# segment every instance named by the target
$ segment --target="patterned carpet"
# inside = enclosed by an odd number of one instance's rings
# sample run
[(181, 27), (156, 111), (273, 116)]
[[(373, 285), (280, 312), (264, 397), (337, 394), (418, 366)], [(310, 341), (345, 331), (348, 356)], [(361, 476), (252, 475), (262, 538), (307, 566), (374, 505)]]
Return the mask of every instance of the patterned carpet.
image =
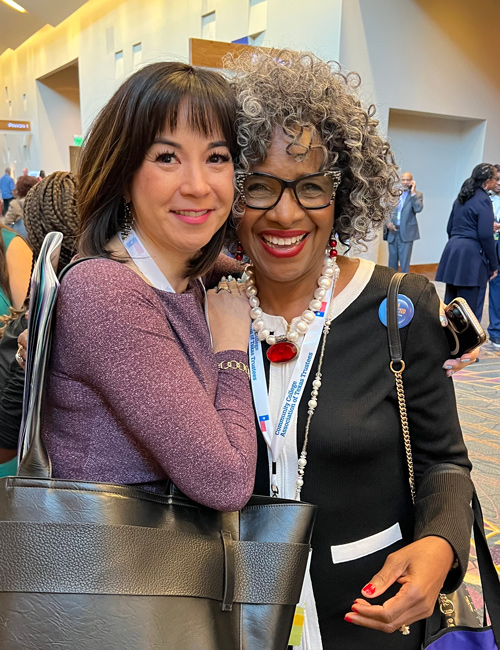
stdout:
[[(460, 417), (465, 439), (474, 468), (472, 475), (482, 506), (488, 540), (493, 559), (500, 574), (500, 352), (495, 351), (489, 342), (482, 347), (480, 354), (480, 362), (457, 374), (454, 379)], [(477, 608), (483, 606), (479, 588), (479, 577), (474, 546), (472, 542), (470, 559), (466, 579), (473, 602)]]

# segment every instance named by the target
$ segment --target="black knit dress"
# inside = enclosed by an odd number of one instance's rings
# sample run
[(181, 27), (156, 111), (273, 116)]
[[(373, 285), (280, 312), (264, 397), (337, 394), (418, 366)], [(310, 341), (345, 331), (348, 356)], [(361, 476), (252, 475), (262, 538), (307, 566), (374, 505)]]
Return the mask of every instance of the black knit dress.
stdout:
[[(319, 511), (314, 533), (311, 572), (324, 650), (365, 650), (420, 649), (424, 624), (413, 623), (409, 637), (396, 633), (389, 635), (350, 624), (343, 619), (356, 598), (362, 597), (361, 589), (382, 566), (388, 554), (424, 535), (437, 535), (449, 540), (461, 565), (449, 574), (445, 587), (453, 590), (463, 578), (467, 565), (472, 517), (470, 509), (471, 485), (468, 475), (470, 466), (457, 415), (453, 384), (441, 366), (449, 356), (448, 342), (439, 321), (439, 301), (433, 285), (423, 276), (409, 275), (403, 281), (400, 292), (410, 297), (415, 307), (415, 314), (410, 324), (401, 330), (406, 366), (404, 379), (417, 484), (417, 504), (412, 506), (393, 374), (389, 368), (387, 330), (378, 317), (379, 305), (386, 296), (393, 270), (376, 266), (369, 282), (357, 298), (333, 321), (327, 343), (322, 372), (322, 384), (310, 431), (305, 479), (301, 500), (319, 505)], [(384, 549), (352, 561), (333, 564), (331, 546), (361, 540), (397, 524), (401, 527), (403, 539)], [(269, 493), (269, 474), (267, 452), (263, 438), (259, 435), (259, 459), (256, 482), (256, 493)], [(316, 357), (300, 406), (297, 425), (298, 449), (302, 449), (309, 397), (318, 362)], [(439, 463), (447, 463), (451, 471), (438, 475), (425, 471)], [(395, 594), (397, 586), (375, 602), (382, 602)]]

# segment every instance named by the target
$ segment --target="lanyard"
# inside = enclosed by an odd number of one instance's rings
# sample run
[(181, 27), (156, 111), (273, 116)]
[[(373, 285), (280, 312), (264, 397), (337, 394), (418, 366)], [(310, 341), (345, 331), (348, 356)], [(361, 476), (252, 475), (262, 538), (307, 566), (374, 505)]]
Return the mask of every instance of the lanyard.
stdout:
[[(131, 257), (141, 272), (155, 288), (171, 293), (176, 293), (164, 275), (149, 254), (133, 229), (125, 240), (120, 232), (118, 235), (120, 240)], [(210, 327), (205, 287), (201, 278), (199, 280), (204, 296), (204, 308), (205, 316), (209, 330), (210, 340), (213, 345)]]
[(119, 232), (119, 237), (127, 252), (141, 272), (154, 287), (161, 290), (172, 293), (176, 293), (156, 263), (151, 257), (133, 229), (125, 240)]
[(249, 357), (251, 381), (254, 404), (260, 428), (270, 450), (273, 464), (277, 462), (283, 448), (292, 417), (299, 405), (313, 362), (320, 341), (332, 294), (333, 286), (329, 290), (315, 319), (309, 328), (304, 338), (296, 364), (279, 413), (279, 418), (277, 423), (272, 422), (270, 418), (270, 409), (267, 384), (265, 374), (262, 349), (262, 345), (252, 328), (249, 341)]

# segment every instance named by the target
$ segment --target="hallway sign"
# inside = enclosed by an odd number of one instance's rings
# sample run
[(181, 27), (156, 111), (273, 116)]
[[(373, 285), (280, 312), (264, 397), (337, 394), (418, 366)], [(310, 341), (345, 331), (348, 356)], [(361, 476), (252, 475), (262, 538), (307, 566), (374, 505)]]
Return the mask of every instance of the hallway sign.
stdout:
[(0, 120), (0, 131), (9, 131), (24, 132), (28, 132), (32, 129), (29, 121), (4, 120)]

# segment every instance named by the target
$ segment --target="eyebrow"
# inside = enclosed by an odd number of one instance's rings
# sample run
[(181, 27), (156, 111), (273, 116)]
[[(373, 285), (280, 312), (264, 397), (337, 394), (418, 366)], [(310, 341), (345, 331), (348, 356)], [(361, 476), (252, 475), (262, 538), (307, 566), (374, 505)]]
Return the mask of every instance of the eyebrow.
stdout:
[[(171, 146), (180, 150), (184, 149), (180, 144), (176, 142), (163, 137), (159, 137), (154, 140), (152, 144), (163, 144)], [(209, 143), (207, 149), (211, 149), (219, 147), (225, 147), (229, 149), (228, 142), (220, 140), (222, 141), (214, 141)]]

